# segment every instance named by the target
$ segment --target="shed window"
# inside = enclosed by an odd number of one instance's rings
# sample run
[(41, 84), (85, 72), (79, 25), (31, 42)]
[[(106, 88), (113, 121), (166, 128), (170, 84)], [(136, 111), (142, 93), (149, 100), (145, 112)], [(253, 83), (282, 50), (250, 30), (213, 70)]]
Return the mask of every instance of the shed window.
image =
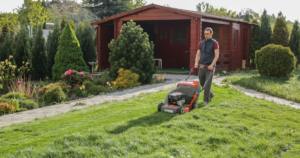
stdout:
[(166, 31), (161, 31), (161, 39), (166, 39)]
[(238, 38), (238, 30), (234, 30), (234, 46), (237, 46)]
[(172, 44), (186, 44), (186, 30), (172, 30)]

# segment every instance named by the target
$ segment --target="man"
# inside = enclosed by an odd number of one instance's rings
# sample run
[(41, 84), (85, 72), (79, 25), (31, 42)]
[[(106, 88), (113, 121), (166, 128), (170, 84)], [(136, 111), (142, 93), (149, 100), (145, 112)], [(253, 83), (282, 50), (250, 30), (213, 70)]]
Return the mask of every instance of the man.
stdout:
[[(205, 38), (204, 40), (199, 42), (197, 49), (197, 54), (195, 60), (195, 68), (198, 68), (198, 63), (200, 63), (199, 76), (199, 80), (202, 87), (203, 87), (207, 79), (207, 84), (204, 90), (204, 96), (203, 100), (204, 100), (203, 106), (206, 106), (211, 100), (214, 96), (213, 92), (211, 91), (211, 87), (213, 76), (213, 74), (209, 80), (208, 78), (210, 74), (210, 73), (214, 73), (216, 65), (216, 63), (219, 57), (219, 46), (218, 42), (214, 39), (212, 38), (213, 34), (213, 32), (212, 28), (206, 28), (204, 34), (205, 32)], [(207, 65), (205, 66), (200, 66), (202, 65)]]

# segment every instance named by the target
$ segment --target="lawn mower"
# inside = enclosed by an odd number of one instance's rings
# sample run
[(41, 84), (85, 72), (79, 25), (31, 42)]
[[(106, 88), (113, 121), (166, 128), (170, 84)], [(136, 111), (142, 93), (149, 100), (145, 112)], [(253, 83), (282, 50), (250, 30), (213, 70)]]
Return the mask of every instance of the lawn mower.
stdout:
[[(201, 93), (205, 88), (207, 84), (208, 79), (209, 80), (213, 73), (212, 72), (202, 88), (202, 91), (200, 88), (199, 82), (194, 80), (188, 80), (189, 77), (194, 70), (196, 68), (192, 68), (188, 76), (185, 81), (177, 83), (177, 88), (176, 88), (169, 92), (166, 98), (164, 103), (159, 103), (158, 106), (158, 111), (161, 111), (171, 113), (178, 113), (183, 114), (186, 112), (188, 112), (193, 109), (198, 108), (198, 103), (197, 105), (198, 98)], [(202, 67), (203, 69), (203, 65), (200, 65), (200, 69)], [(205, 70), (207, 67), (206, 65)]]

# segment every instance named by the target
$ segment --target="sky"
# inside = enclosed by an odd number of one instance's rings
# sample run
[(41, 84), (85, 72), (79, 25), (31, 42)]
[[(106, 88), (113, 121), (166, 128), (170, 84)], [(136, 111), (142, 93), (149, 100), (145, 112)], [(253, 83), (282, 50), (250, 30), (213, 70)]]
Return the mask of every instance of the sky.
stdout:
[[(268, 14), (275, 14), (276, 18), (279, 11), (282, 11), (284, 16), (286, 16), (286, 20), (294, 21), (300, 19), (300, 14), (297, 13), (298, 8), (299, 10), (299, 5), (295, 3), (298, 0), (283, 0), (285, 1), (275, 0), (271, 1), (267, 0), (247, 0), (249, 1), (241, 0), (213, 0), (209, 1), (207, 0), (204, 2), (208, 2), (211, 4), (215, 7), (224, 7), (231, 10), (239, 12), (242, 8), (250, 8), (256, 12), (260, 13), (260, 16), (264, 8), (267, 10)], [(196, 10), (196, 5), (200, 2), (202, 2), (202, 0), (152, 0), (146, 0), (148, 5), (149, 4), (154, 3), (154, 4), (163, 5), (167, 4), (171, 7), (189, 10)], [(0, 12), (12, 12), (14, 8), (21, 6), (24, 0), (0, 0), (1, 2), (0, 8)], [(82, 0), (77, 0), (77, 2), (82, 2)]]

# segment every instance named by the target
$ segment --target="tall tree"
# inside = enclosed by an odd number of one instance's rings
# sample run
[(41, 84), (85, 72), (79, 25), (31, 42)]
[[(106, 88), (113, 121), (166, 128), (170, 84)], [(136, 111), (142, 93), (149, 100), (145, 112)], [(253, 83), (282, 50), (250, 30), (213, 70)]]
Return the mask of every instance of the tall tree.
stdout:
[(24, 0), (24, 2), (21, 7), (17, 8), (17, 11), (19, 15), (19, 19), (18, 17), (20, 24), (21, 22), (21, 25), (25, 26), (29, 24), (29, 21), (28, 14), (30, 11), (31, 4), (32, 6), (35, 2), (32, 0)]
[(82, 37), (81, 42), (80, 44), (83, 55), (84, 60), (87, 65), (88, 65), (90, 70), (92, 69), (92, 67), (88, 62), (96, 61), (96, 50), (95, 46), (93, 42), (93, 37), (92, 26), (91, 28), (90, 24), (86, 23), (84, 27), (84, 31), (82, 32), (81, 39)]
[(41, 79), (45, 79), (47, 74), (47, 64), (45, 48), (45, 40), (43, 36), (42, 24), (38, 27), (38, 31), (34, 40), (34, 43), (31, 54), (31, 71), (33, 79), (37, 80)]
[(300, 39), (299, 28), (299, 24), (298, 20), (296, 20), (293, 26), (293, 27), (289, 43), (289, 46), (291, 50), (294, 54), (295, 56), (298, 60), (299, 63), (299, 57), (298, 59), (299, 53), (299, 47)]
[(131, 0), (121, 0), (123, 1), (115, 0), (85, 0), (83, 4), (84, 4), (83, 6), (88, 9), (95, 14), (100, 18), (103, 19), (107, 17), (121, 13), (127, 11), (129, 7), (127, 3)]
[(27, 16), (29, 20), (29, 25), (32, 27), (30, 28), (37, 27), (44, 24), (48, 19), (46, 11), (46, 9), (39, 0), (39, 1), (34, 3), (30, 6), (29, 11)]
[(5, 36), (5, 40), (3, 46), (1, 47), (0, 56), (0, 61), (6, 61), (4, 60), (9, 59), (9, 56), (14, 54), (13, 51), (12, 45), (12, 41), (10, 32), (8, 32)]
[(74, 32), (76, 30), (76, 26), (73, 20), (71, 19), (70, 18), (69, 23), (71, 26)]
[(60, 25), (60, 29), (62, 32), (65, 27), (67, 23), (67, 16), (64, 14), (63, 13)]
[(144, 0), (131, 0), (127, 3), (130, 4), (128, 6), (128, 10), (134, 9), (145, 6), (147, 2)]
[(76, 28), (75, 34), (80, 44), (81, 49), (82, 47), (82, 34), (84, 30), (84, 26), (83, 22), (80, 22), (79, 25), (80, 26)]
[(18, 68), (22, 66), (23, 64), (23, 62), (27, 62), (28, 60), (30, 63), (30, 42), (28, 30), (25, 26), (22, 26), (20, 31), (16, 46), (16, 50), (14, 59), (15, 59), (16, 64)]
[(52, 79), (53, 75), (52, 74), (52, 68), (54, 64), (54, 59), (57, 52), (59, 43), (60, 35), (61, 35), (60, 33), (59, 24), (57, 23), (55, 23), (54, 27), (54, 31), (52, 32), (50, 41), (49, 45), (49, 49), (47, 51), (48, 67), (49, 72), (48, 77)]
[(260, 37), (260, 38), (259, 42), (260, 40), (261, 47), (263, 47), (271, 43), (272, 29), (271, 31), (270, 21), (268, 17), (267, 11), (264, 9), (261, 19)]
[(283, 16), (282, 12), (279, 12), (275, 22), (275, 27), (274, 25), (273, 33), (271, 38), (272, 42), (273, 43), (277, 45), (281, 45), (285, 47), (288, 47), (289, 45), (289, 32), (287, 27), (287, 23), (284, 16)]
[(53, 66), (52, 70), (53, 80), (59, 80), (62, 74), (66, 71), (70, 69), (76, 70), (79, 71), (87, 71), (87, 66), (83, 59), (83, 55), (74, 31), (72, 29), (70, 25), (71, 24), (67, 24), (60, 38), (58, 50), (55, 56), (55, 63)]
[[(251, 67), (254, 68), (255, 68), (255, 62), (254, 64), (255, 55), (255, 51), (260, 49), (261, 48), (259, 40), (260, 32), (260, 26), (252, 26), (251, 34), (250, 47), (250, 58), (249, 56), (251, 63)], [(252, 23), (257, 23), (258, 25), (258, 20), (253, 18)]]
[(246, 14), (244, 16), (243, 20), (246, 21), (250, 22), (250, 15), (247, 11)]

